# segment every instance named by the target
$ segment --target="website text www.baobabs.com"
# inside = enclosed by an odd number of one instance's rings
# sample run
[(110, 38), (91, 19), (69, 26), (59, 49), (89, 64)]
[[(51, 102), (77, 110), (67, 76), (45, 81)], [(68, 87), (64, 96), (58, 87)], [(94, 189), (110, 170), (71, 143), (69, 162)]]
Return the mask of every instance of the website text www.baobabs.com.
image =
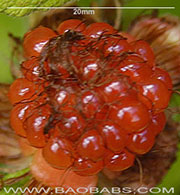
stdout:
[(147, 193), (156, 194), (174, 194), (176, 195), (175, 190), (173, 187), (169, 188), (163, 187), (162, 188), (158, 187), (146, 188), (148, 187), (140, 187), (136, 189), (135, 190), (129, 187), (122, 187), (124, 188), (116, 187), (106, 188), (106, 187), (99, 189), (101, 188), (96, 187), (92, 187), (88, 188), (84, 187), (80, 187), (75, 189), (73, 188), (69, 188), (65, 189), (62, 187), (57, 187), (53, 189), (49, 187), (47, 188), (39, 188), (39, 189), (35, 187), (31, 188), (31, 189), (27, 187), (26, 188), (16, 187), (18, 188), (9, 187), (11, 188), (3, 187), (5, 194), (13, 193), (16, 194), (21, 193), (23, 194), (28, 193), (30, 194), (35, 192), (41, 194), (41, 193), (46, 194), (50, 193), (55, 194), (70, 194), (68, 193), (75, 194), (82, 194), (86, 193), (95, 194), (101, 194), (105, 193), (110, 194), (135, 194), (133, 195), (140, 194), (149, 194)]

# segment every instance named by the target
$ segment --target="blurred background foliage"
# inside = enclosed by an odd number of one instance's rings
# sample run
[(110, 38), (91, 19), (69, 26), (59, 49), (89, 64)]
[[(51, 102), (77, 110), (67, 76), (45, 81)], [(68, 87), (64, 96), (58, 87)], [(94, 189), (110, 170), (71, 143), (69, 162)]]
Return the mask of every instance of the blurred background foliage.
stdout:
[(12, 76), (10, 72), (10, 57), (12, 52), (13, 44), (13, 43), (8, 34), (11, 33), (15, 36), (22, 37), (25, 32), (27, 31), (28, 27), (28, 17), (18, 18), (11, 17), (3, 14), (0, 14), (0, 41), (1, 39), (0, 48), (0, 82), (3, 83), (11, 83), (13, 79), (12, 80)]
[[(1, 39), (0, 46), (0, 83), (11, 83), (13, 80), (10, 70), (10, 58), (12, 53), (13, 43), (11, 39), (8, 34), (11, 33), (15, 36), (21, 37), (22, 39), (24, 33), (28, 30), (29, 26), (29, 16), (21, 17), (11, 17), (4, 14), (0, 14), (0, 41)], [(158, 6), (167, 7), (165, 6), (175, 7), (175, 9), (167, 10), (168, 9), (159, 10), (159, 15), (168, 14), (172, 14), (180, 17), (180, 1), (178, 0), (123, 0), (123, 6), (136, 7), (154, 7)], [(170, 169), (164, 180), (160, 185), (161, 187), (165, 187), (169, 188), (174, 187), (175, 189), (175, 195), (180, 195), (180, 151), (179, 149), (178, 156), (176, 161)], [(126, 10), (122, 10), (122, 30), (126, 30), (132, 21), (140, 14), (144, 12), (149, 13), (153, 10), (144, 10), (140, 9), (130, 10)], [(90, 6), (91, 2), (97, 2), (99, 6), (104, 0), (78, 0), (78, 6)], [(175, 93), (172, 98), (170, 105), (172, 107), (180, 107), (180, 96)], [(180, 122), (180, 113), (173, 114), (173, 118), (176, 122)]]

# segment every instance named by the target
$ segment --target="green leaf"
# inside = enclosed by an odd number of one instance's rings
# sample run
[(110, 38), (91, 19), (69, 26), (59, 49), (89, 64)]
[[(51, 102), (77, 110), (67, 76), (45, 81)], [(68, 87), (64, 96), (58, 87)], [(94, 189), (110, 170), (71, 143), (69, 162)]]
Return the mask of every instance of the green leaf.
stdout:
[[(14, 195), (14, 192), (13, 191), (9, 191), (11, 189), (9, 188), (16, 190), (18, 188), (22, 188), (23, 190), (24, 187), (30, 179), (31, 177), (32, 176), (27, 176), (25, 177), (21, 180), (13, 184), (14, 185), (4, 186), (4, 187), (0, 192), (0, 195), (5, 195), (6, 194), (10, 195)], [(19, 195), (23, 194), (19, 192), (15, 194)], [(6, 193), (7, 190), (8, 191), (10, 192), (8, 193)], [(4, 188), (7, 188), (6, 189), (6, 192), (5, 190)]]
[[(11, 189), (15, 190), (20, 187), (23, 189), (26, 183), (30, 180), (31, 176), (28, 175), (28, 176), (23, 177), (22, 179), (18, 181), (11, 185), (8, 185), (4, 186), (2, 190), (0, 191), (0, 195), (6, 195), (4, 194), (14, 195), (14, 191), (10, 190), (9, 193), (6, 193), (7, 190), (8, 191), (11, 187)], [(24, 168), (26, 169), (23, 169), (19, 171), (12, 173), (6, 174), (3, 178), (3, 180), (4, 182), (9, 179), (13, 179), (24, 175), (25, 174), (29, 172), (29, 168)], [(19, 192), (15, 194), (21, 195), (21, 193)], [(6, 189), (6, 191), (4, 190)]]
[(174, 114), (172, 117), (173, 120), (177, 122), (180, 122), (180, 114)]
[(176, 122), (180, 122), (180, 113), (179, 115), (178, 110), (177, 108), (179, 108), (180, 111), (180, 95), (176, 93), (175, 92), (172, 96), (169, 106), (170, 107), (175, 108), (176, 111), (177, 109), (177, 112), (178, 113), (176, 113), (172, 115), (172, 119)]
[(79, 0), (77, 3), (78, 6), (81, 7), (90, 7), (92, 0)]
[(12, 173), (7, 174), (3, 179), (5, 182), (5, 180), (17, 177), (19, 177), (28, 172), (29, 172), (29, 168), (24, 168), (26, 169), (23, 169), (19, 171)]
[[(26, 1), (20, 0), (13, 0), (15, 1), (9, 0), (1, 0), (0, 3), (0, 12), (6, 13), (6, 14), (14, 16), (24, 16), (31, 13), (32, 12), (37, 9), (34, 8), (38, 7), (58, 7), (71, 0), (24, 0)], [(19, 8), (12, 8), (14, 7), (21, 7)]]
[(173, 107), (180, 107), (180, 95), (176, 93), (175, 92), (172, 96), (170, 103), (170, 105), (168, 106)]

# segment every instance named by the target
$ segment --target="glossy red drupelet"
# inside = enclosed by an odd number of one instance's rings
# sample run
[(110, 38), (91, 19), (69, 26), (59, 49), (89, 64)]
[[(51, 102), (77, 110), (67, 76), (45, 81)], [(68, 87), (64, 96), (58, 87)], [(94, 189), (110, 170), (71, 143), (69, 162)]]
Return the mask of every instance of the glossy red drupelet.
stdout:
[(104, 23), (95, 23), (87, 26), (80, 20), (73, 19), (65, 21), (58, 26), (57, 33), (50, 29), (41, 26), (33, 30), (25, 35), (23, 44), (26, 60), (22, 64), (22, 69), (23, 77), (14, 81), (10, 88), (9, 94), (9, 98), (14, 107), (11, 113), (11, 124), (16, 133), (21, 136), (26, 137), (31, 145), (35, 147), (42, 148), (43, 158), (53, 167), (60, 169), (71, 169), (77, 174), (84, 176), (95, 175), (104, 168), (114, 171), (121, 171), (133, 166), (135, 156), (147, 153), (154, 145), (156, 136), (163, 130), (166, 122), (164, 111), (169, 102), (172, 90), (172, 82), (167, 72), (156, 67), (154, 55), (152, 50), (148, 44), (142, 40), (127, 39), (128, 34), (122, 33), (118, 33), (111, 25)]

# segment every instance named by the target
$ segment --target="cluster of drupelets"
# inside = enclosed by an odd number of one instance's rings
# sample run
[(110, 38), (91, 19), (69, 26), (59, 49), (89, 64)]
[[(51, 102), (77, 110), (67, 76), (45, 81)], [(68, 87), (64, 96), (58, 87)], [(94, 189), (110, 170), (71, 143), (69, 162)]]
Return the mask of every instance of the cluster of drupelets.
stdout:
[(23, 48), (26, 59), (21, 66), (23, 77), (15, 80), (10, 89), (9, 98), (14, 107), (11, 113), (11, 124), (16, 133), (21, 136), (26, 138), (33, 147), (42, 148), (42, 153), (44, 158), (52, 167), (65, 170), (70, 168), (78, 174), (84, 176), (96, 174), (104, 168), (113, 171), (122, 171), (132, 166), (136, 155), (141, 155), (146, 153), (154, 146), (155, 138), (163, 129), (166, 122), (164, 110), (168, 105), (172, 89), (171, 79), (168, 73), (156, 66), (153, 51), (145, 41), (135, 39), (129, 35), (124, 33), (119, 33), (111, 26), (105, 23), (94, 23), (86, 27), (86, 26), (81, 20), (67, 20), (59, 25), (56, 31), (41, 26), (27, 33), (24, 38)]

